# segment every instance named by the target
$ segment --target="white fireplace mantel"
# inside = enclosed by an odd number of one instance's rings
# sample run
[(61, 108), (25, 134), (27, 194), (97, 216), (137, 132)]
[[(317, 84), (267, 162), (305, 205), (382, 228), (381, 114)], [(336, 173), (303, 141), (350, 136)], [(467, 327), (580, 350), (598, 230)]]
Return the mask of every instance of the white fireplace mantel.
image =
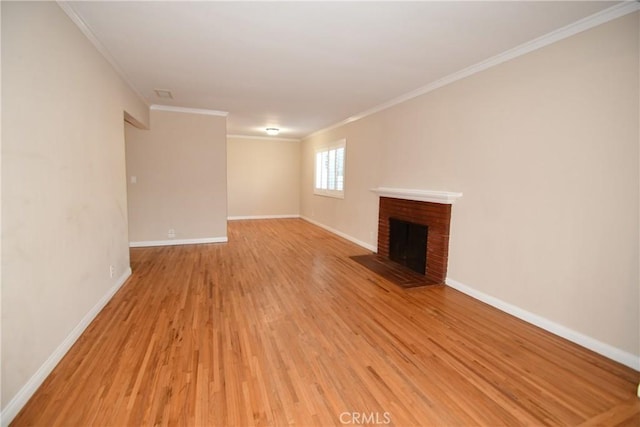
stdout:
[(462, 196), (462, 193), (454, 192), (428, 190), (406, 189), (381, 187), (370, 189), (381, 197), (386, 197), (410, 200), (421, 201), (445, 204), (453, 204), (456, 200)]

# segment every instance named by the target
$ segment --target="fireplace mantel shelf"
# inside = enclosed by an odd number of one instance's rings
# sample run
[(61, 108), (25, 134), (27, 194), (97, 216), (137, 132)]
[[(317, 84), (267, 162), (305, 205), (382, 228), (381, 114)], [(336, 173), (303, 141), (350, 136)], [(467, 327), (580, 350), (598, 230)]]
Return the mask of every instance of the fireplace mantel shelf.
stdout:
[(431, 202), (445, 204), (453, 204), (456, 200), (462, 196), (462, 193), (442, 191), (427, 190), (407, 189), (381, 187), (370, 189), (372, 191), (382, 197), (386, 197), (409, 200)]

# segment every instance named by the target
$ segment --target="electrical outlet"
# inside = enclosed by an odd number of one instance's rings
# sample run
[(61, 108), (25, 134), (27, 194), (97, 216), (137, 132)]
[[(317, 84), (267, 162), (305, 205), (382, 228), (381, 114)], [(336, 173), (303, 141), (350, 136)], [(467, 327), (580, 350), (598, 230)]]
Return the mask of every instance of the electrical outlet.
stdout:
[(175, 229), (169, 229), (168, 232), (168, 237), (171, 238), (175, 238), (176, 232), (175, 234)]
[(370, 241), (374, 241), (374, 233), (372, 230), (370, 233)]
[(115, 273), (115, 268), (112, 264), (111, 266), (110, 264), (109, 269), (110, 278), (113, 278)]

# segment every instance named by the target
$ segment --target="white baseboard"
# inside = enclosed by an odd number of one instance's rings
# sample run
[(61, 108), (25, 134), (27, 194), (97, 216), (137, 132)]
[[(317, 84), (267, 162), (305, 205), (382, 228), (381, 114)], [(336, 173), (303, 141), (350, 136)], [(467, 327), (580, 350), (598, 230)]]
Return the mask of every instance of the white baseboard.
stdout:
[(6, 406), (0, 415), (0, 423), (2, 427), (7, 427), (57, 365), (64, 356), (98, 314), (132, 274), (130, 266), (122, 276), (118, 278), (115, 284), (82, 319), (78, 324), (40, 367), (36, 372), (17, 393)]
[[(640, 370), (640, 357), (568, 328), (543, 317), (527, 311), (521, 308), (484, 293), (448, 277), (445, 283), (449, 286), (478, 300), (486, 303), (500, 310), (586, 348), (633, 369)], [(323, 224), (304, 216), (300, 216), (303, 220), (307, 221), (371, 251), (377, 252), (377, 248)]]
[(285, 215), (266, 215), (244, 216), (229, 216), (227, 219), (230, 221), (239, 220), (243, 220), (266, 219), (283, 219), (300, 218), (300, 214), (289, 214)]
[(301, 218), (306, 221), (322, 228), (347, 240), (360, 246), (373, 252), (377, 252), (377, 246), (372, 245), (355, 238), (347, 234), (328, 226), (323, 224), (302, 215)]
[(488, 304), (500, 310), (577, 344), (631, 368), (635, 370), (640, 370), (640, 357), (632, 354), (561, 325), (543, 317), (527, 311), (521, 308), (506, 302), (449, 278), (447, 278), (445, 283), (449, 286), (472, 297)]
[(142, 241), (130, 242), (128, 247), (144, 247), (165, 246), (184, 245), (197, 244), (220, 243), (224, 243), (228, 242), (228, 238), (225, 236), (223, 237), (202, 238), (192, 239), (174, 239), (168, 240), (146, 241)]

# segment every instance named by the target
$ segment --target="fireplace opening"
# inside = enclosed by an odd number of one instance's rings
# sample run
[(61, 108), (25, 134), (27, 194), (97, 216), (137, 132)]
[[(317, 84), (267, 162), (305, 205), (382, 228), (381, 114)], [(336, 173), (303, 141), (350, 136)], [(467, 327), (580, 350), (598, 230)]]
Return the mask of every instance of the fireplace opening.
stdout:
[(428, 231), (427, 226), (400, 220), (395, 218), (389, 218), (389, 259), (405, 266), (419, 273), (424, 275), (426, 271), (427, 239)]

